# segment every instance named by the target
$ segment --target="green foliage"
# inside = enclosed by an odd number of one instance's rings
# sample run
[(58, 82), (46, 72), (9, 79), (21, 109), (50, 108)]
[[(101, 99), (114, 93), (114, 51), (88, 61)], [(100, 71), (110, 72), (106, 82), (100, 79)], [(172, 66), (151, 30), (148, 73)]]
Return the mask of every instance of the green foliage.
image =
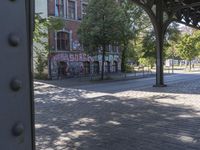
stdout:
[(121, 10), (119, 6), (112, 0), (100, 0), (102, 1), (96, 0), (91, 0), (86, 10), (86, 14), (83, 19), (79, 28), (78, 33), (82, 43), (85, 48), (86, 52), (88, 50), (89, 52), (92, 51), (96, 50), (104, 45), (115, 44), (118, 42), (120, 42), (121, 32), (120, 30), (124, 21), (124, 20), (121, 15)]
[(199, 57), (200, 53), (200, 39), (199, 41), (200, 37), (200, 31), (198, 30), (199, 31), (194, 31), (193, 34), (194, 38), (195, 42), (194, 40), (195, 44), (195, 47), (198, 51), (199, 52), (198, 55)]
[[(83, 45), (84, 49), (87, 53), (94, 54), (98, 53), (98, 49), (102, 49), (102, 62), (106, 61), (105, 60), (105, 54), (108, 49), (106, 49), (108, 45), (119, 45), (121, 41), (122, 35), (122, 31), (124, 28), (124, 23), (126, 20), (125, 16), (123, 15), (122, 10), (118, 4), (113, 0), (90, 0), (88, 6), (86, 10), (86, 14), (83, 19), (80, 26), (79, 31), (78, 29), (78, 34), (80, 38), (80, 41)], [(104, 63), (102, 63), (102, 74), (101, 78), (103, 79), (104, 67)]]
[(127, 67), (126, 66), (127, 61), (129, 58), (129, 60), (134, 58), (132, 54), (135, 54), (132, 43), (133, 39), (136, 39), (137, 35), (141, 29), (142, 27), (144, 30), (145, 26), (144, 28), (145, 23), (141, 24), (142, 17), (144, 17), (144, 11), (139, 7), (135, 5), (131, 2), (129, 0), (125, 0), (121, 3), (121, 7), (124, 18), (125, 16), (124, 24), (121, 25), (123, 26), (121, 30), (122, 31), (121, 44), (122, 59), (121, 60), (121, 68), (122, 72), (126, 72)]
[(198, 50), (199, 42), (199, 35), (193, 33), (192, 35), (188, 34), (183, 35), (182, 39), (180, 41), (177, 45), (178, 53), (181, 58), (185, 60), (188, 60), (190, 63), (190, 71), (191, 69), (191, 63), (192, 59), (193, 59), (199, 55), (199, 48)]
[(49, 30), (58, 30), (62, 29), (65, 25), (65, 21), (63, 19), (55, 17), (51, 17), (51, 15), (47, 20), (48, 31)]
[[(140, 42), (140, 45), (138, 46), (137, 53), (138, 57), (138, 61), (144, 65), (148, 66), (148, 62), (151, 67), (155, 64), (156, 58), (156, 39), (155, 35), (154, 30), (149, 31), (151, 32), (146, 32)], [(175, 43), (180, 39), (180, 31), (177, 24), (176, 23), (172, 23), (168, 28), (166, 32), (164, 40), (165, 40), (164, 45), (164, 50), (165, 50), (164, 54), (168, 56), (166, 57), (170, 57), (172, 54), (175, 55), (174, 52), (177, 49), (173, 48), (175, 47)]]
[(44, 57), (47, 55), (43, 56), (45, 55), (41, 55), (43, 54), (41, 53), (36, 55), (38, 56), (34, 59), (37, 59), (35, 60), (35, 64), (37, 72), (37, 73), (38, 76), (37, 76), (40, 80), (42, 78), (44, 70), (47, 65), (47, 58)]
[(62, 28), (64, 25), (64, 21), (58, 18), (48, 17), (50, 18), (42, 18), (40, 15), (40, 13), (36, 13), (35, 16), (35, 26), (34, 35), (33, 42), (34, 40), (33, 53), (33, 57), (35, 68), (37, 70), (35, 70), (38, 75), (36, 76), (39, 78), (43, 76), (43, 73), (46, 66), (47, 68), (48, 60), (48, 53), (49, 55), (48, 46), (48, 38), (47, 40), (48, 34), (48, 30), (56, 30)]
[(156, 56), (156, 50), (155, 43), (156, 39), (153, 31), (149, 33), (147, 33), (142, 42), (142, 48), (143, 46), (142, 51), (140, 54), (141, 59), (142, 58), (146, 58), (150, 57), (155, 58)]
[(128, 60), (132, 60), (133, 61), (137, 60), (137, 55), (139, 54), (136, 53), (134, 45), (132, 41), (130, 41), (128, 47), (127, 53), (126, 56)]
[(34, 59), (33, 57), (34, 63), (34, 65), (39, 78), (41, 77), (45, 67), (47, 66), (47, 60), (48, 50), (48, 46), (47, 39), (46, 39), (48, 35), (47, 32), (47, 23), (48, 25), (47, 19), (41, 17), (40, 14), (36, 14), (35, 17), (35, 26), (33, 42), (34, 40), (33, 53)]
[(182, 38), (182, 40), (178, 43), (177, 47), (179, 54), (179, 56), (183, 59), (190, 61), (197, 56), (198, 56), (199, 52), (199, 51), (196, 46), (197, 45), (195, 36), (187, 34), (185, 34)]
[(129, 8), (130, 18), (133, 30), (133, 39), (132, 39), (128, 42), (130, 42), (127, 52), (127, 59), (136, 62), (141, 58), (154, 57), (155, 59), (155, 38), (151, 21), (147, 13), (140, 7), (136, 5), (132, 4), (129, 5), (131, 5)]
[(169, 42), (168, 43), (172, 41), (175, 42), (179, 41), (181, 37), (181, 32), (179, 28), (179, 24), (178, 24), (175, 22), (174, 22), (170, 24), (166, 32), (165, 37), (165, 42)]
[(124, 72), (129, 73), (131, 73), (135, 72), (134, 66), (132, 65), (130, 65), (126, 64), (126, 71)]
[(170, 57), (170, 59), (179, 58), (178, 51), (176, 47), (177, 42), (181, 40), (181, 33), (179, 29), (179, 25), (177, 23), (173, 23), (168, 27), (165, 37), (165, 42), (164, 44), (165, 48), (164, 46), (165, 53), (165, 57), (169, 59)]
[(146, 58), (139, 58), (139, 61), (140, 65), (141, 65), (145, 67), (149, 67), (149, 65), (152, 69), (154, 65), (156, 60), (155, 59), (154, 57), (148, 57)]

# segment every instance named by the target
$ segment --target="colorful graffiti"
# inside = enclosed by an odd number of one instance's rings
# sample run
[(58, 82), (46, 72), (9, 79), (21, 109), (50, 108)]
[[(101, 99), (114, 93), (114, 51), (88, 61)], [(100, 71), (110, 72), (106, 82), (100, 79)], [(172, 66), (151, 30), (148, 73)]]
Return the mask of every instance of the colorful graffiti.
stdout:
[[(100, 67), (102, 63), (101, 62), (102, 56), (100, 55), (92, 57), (87, 55), (83, 53), (53, 53), (49, 58), (49, 68), (51, 73), (51, 77), (56, 78), (62, 73), (62, 76), (67, 77), (71, 77), (83, 75), (90, 74), (90, 73), (95, 74), (101, 71), (101, 67)], [(104, 69), (109, 71), (106, 72), (117, 72), (118, 65), (113, 63), (118, 62), (119, 64), (120, 60), (119, 55), (109, 55), (108, 57), (107, 55), (105, 61), (109, 63), (109, 65), (107, 65), (109, 69)], [(97, 64), (98, 62), (98, 66)]]
[(75, 54), (71, 53), (58, 53), (56, 54), (51, 56), (52, 61), (94, 61), (93, 57), (87, 55), (83, 53), (77, 53)]

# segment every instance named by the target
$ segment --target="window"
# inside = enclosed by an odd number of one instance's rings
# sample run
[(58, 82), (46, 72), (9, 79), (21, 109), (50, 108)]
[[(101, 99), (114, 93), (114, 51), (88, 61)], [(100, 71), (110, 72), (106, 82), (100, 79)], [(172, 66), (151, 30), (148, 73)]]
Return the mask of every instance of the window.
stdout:
[(63, 17), (64, 17), (64, 0), (56, 0), (56, 16)]
[(84, 3), (82, 5), (82, 18), (86, 15), (86, 11), (87, 5), (88, 4)]
[(118, 72), (118, 63), (119, 62), (115, 61), (113, 63), (113, 72)]
[(105, 63), (105, 73), (110, 73), (110, 63), (111, 62), (107, 61)]
[(114, 51), (112, 52), (118, 52), (118, 46), (114, 45), (112, 50)]
[(97, 61), (96, 60), (93, 64), (93, 70), (94, 74), (99, 74), (99, 62)]
[(90, 74), (90, 62), (84, 62), (83, 66), (84, 64), (84, 73), (86, 74)]
[(67, 51), (68, 50), (69, 52), (70, 48), (70, 34), (66, 32), (57, 32), (57, 50)]
[(76, 5), (75, 1), (69, 0), (68, 3), (68, 19), (74, 19), (75, 21), (76, 17)]

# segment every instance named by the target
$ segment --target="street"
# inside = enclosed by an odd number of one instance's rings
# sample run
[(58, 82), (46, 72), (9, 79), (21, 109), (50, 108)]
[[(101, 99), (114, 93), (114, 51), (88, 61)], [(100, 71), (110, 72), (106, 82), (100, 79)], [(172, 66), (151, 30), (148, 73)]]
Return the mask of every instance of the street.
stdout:
[(111, 82), (81, 84), (70, 87), (70, 80), (55, 81), (35, 82), (35, 108), (36, 146), (38, 150), (198, 150), (200, 145), (200, 73), (182, 73), (165, 76), (165, 83), (169, 86), (162, 88), (156, 88), (152, 87), (155, 82), (155, 77), (141, 79)]

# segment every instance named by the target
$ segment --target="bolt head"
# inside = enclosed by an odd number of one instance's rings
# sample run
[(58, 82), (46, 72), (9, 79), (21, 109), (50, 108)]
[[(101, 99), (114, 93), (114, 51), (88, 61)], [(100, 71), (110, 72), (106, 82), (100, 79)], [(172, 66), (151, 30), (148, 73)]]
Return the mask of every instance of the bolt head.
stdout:
[(18, 46), (20, 42), (20, 38), (17, 34), (13, 33), (12, 32), (9, 36), (8, 40), (10, 45), (14, 47)]
[(12, 80), (10, 84), (10, 88), (14, 91), (19, 91), (22, 87), (22, 81), (18, 80), (19, 79), (16, 79)]

